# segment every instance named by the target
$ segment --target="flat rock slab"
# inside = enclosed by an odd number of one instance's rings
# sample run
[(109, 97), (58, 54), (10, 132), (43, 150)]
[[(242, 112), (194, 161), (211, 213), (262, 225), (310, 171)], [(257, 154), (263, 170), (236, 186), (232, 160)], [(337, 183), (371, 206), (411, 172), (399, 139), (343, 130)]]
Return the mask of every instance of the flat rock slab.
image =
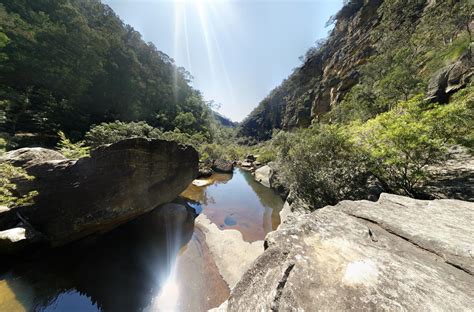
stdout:
[(213, 184), (213, 180), (211, 179), (195, 179), (192, 183), (194, 186), (201, 187), (207, 186)]
[(377, 204), (361, 201), (354, 206), (354, 202), (344, 201), (337, 205), (345, 212), (353, 216), (365, 219), (378, 224), (386, 230), (405, 239), (418, 246), (439, 255), (447, 262), (457, 266), (474, 275), (474, 203), (456, 200), (417, 200), (401, 196), (382, 194)]
[[(344, 202), (336, 206), (326, 207), (315, 212), (297, 217), (295, 221), (267, 235), (265, 252), (258, 258), (234, 288), (228, 301), (219, 308), (223, 311), (443, 311), (468, 311), (474, 308), (474, 277), (469, 271), (469, 260), (460, 261), (473, 246), (472, 226), (466, 227), (472, 223), (472, 203), (449, 201), (428, 202), (403, 199), (397, 196), (384, 195), (378, 203), (362, 201)], [(444, 258), (445, 254), (456, 255), (459, 264), (454, 264)], [(426, 244), (431, 236), (431, 246)], [(432, 252), (423, 245), (434, 248)], [(402, 235), (412, 235), (409, 239)]]
[(208, 247), (218, 268), (220, 273), (231, 289), (235, 286), (242, 276), (249, 268), (255, 259), (264, 252), (263, 241), (247, 242), (243, 240), (243, 236), (239, 231), (231, 229), (229, 230), (221, 230), (204, 215), (202, 213), (195, 221), (195, 225), (200, 229), (205, 236), (205, 240)]

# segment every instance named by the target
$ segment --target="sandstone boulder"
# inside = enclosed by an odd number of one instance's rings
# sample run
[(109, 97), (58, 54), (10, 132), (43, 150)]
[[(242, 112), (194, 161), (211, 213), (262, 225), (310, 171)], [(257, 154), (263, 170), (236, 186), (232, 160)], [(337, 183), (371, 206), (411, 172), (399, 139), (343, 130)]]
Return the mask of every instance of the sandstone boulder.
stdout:
[(250, 154), (246, 156), (246, 161), (251, 162), (257, 161), (256, 160), (256, 156), (252, 155), (254, 154)]
[[(97, 232), (105, 232), (125, 222), (149, 211), (162, 204), (169, 202), (179, 195), (193, 180), (198, 174), (198, 155), (194, 148), (169, 141), (132, 138), (111, 145), (101, 147), (93, 151), (90, 158), (83, 158), (76, 161), (55, 159), (48, 161), (34, 157), (25, 163), (26, 171), (36, 179), (30, 181), (19, 181), (17, 190), (23, 194), (35, 189), (39, 193), (34, 199), (34, 205), (12, 209), (15, 214), (35, 230), (44, 235), (48, 243), (54, 246), (61, 245)], [(20, 155), (26, 155), (32, 151), (24, 151)], [(11, 152), (10, 157), (18, 153)], [(15, 156), (11, 162), (17, 161)], [(56, 158), (55, 153), (50, 154)], [(5, 227), (4, 223), (0, 222)]]
[(246, 160), (242, 162), (241, 162), (240, 166), (243, 167), (247, 168), (251, 168), (252, 166), (252, 162)]
[(11, 254), (16, 252), (22, 249), (25, 244), (27, 240), (27, 230), (22, 227), (16, 227), (8, 230), (0, 231), (0, 250), (5, 254)]
[(0, 157), (0, 162), (7, 161), (16, 166), (27, 167), (47, 161), (63, 161), (68, 159), (62, 155), (62, 154), (56, 151), (44, 148), (38, 147), (32, 148), (21, 148), (16, 150), (10, 151), (1, 156)]
[(446, 103), (449, 99), (449, 95), (466, 86), (473, 74), (473, 65), (471, 53), (465, 53), (458, 61), (439, 70), (429, 81), (427, 93), (427, 100), (434, 102)]
[(255, 180), (265, 186), (269, 188), (273, 187), (272, 186), (272, 181), (274, 172), (272, 168), (268, 165), (258, 168), (255, 172)]
[(232, 173), (234, 168), (234, 163), (231, 161), (220, 159), (216, 160), (215, 160), (212, 166), (212, 170), (216, 171), (214, 172), (227, 173)]
[(211, 176), (212, 176), (213, 172), (211, 168), (201, 168), (199, 169), (198, 178), (207, 178)]
[(283, 225), (276, 231), (267, 235), (265, 252), (257, 259), (233, 290), (229, 300), (219, 308), (228, 311), (453, 311), (469, 311), (474, 305), (474, 280), (473, 271), (474, 203), (452, 200), (421, 201), (393, 195), (383, 194), (378, 202), (360, 201), (345, 201), (335, 206), (326, 207), (313, 213), (298, 216), (294, 222)]

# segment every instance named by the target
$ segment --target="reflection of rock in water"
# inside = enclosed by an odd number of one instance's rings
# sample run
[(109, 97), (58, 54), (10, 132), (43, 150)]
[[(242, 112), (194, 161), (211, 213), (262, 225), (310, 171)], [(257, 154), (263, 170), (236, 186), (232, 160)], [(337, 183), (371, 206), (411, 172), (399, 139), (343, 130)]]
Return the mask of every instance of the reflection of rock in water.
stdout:
[(54, 302), (61, 293), (76, 290), (88, 297), (103, 311), (140, 311), (149, 305), (153, 297), (159, 293), (160, 286), (166, 280), (179, 248), (188, 242), (192, 236), (194, 224), (194, 214), (182, 205), (167, 204), (103, 236), (78, 243), (49, 253), (34, 261), (17, 266), (11, 273), (12, 278), (8, 278), (9, 287), (18, 294), (17, 299), (22, 300), (22, 294), (27, 284), (32, 293), (28, 298), (34, 297), (34, 302), (22, 302), (27, 310), (41, 311)]
[(199, 203), (206, 205), (212, 203), (216, 203), (212, 197), (209, 197), (206, 191), (208, 187), (214, 187), (219, 184), (225, 184), (231, 180), (233, 176), (232, 174), (214, 173), (209, 180), (212, 180), (212, 184), (204, 187), (200, 187), (190, 184), (186, 190), (181, 194), (181, 196)]

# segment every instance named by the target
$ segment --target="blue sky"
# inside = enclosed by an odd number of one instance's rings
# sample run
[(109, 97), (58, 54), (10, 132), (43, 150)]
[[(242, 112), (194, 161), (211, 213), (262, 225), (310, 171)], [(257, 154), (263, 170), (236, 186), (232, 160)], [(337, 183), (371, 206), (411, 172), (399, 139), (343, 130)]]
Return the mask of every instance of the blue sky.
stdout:
[(193, 86), (202, 92), (206, 100), (213, 100), (221, 105), (219, 112), (239, 122), (254, 109), (263, 98), (300, 64), (298, 58), (319, 39), (326, 37), (329, 30), (325, 25), (330, 16), (336, 13), (342, 5), (342, 0), (176, 0), (101, 0), (116, 12), (124, 22), (131, 25), (142, 34), (145, 41), (152, 42), (161, 50), (174, 59), (178, 65), (186, 68), (194, 77)]

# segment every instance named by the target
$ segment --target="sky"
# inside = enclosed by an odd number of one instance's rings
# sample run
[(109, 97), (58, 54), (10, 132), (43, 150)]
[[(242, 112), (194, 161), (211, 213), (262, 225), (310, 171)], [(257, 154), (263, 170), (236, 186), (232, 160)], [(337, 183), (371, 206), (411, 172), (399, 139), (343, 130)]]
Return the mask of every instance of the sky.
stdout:
[(271, 90), (277, 86), (300, 64), (299, 58), (319, 39), (327, 37), (330, 28), (325, 27), (326, 23), (342, 6), (342, 0), (101, 0), (112, 8), (126, 24), (129, 24), (142, 34), (145, 41), (154, 43), (156, 47), (174, 59), (177, 65), (186, 68), (194, 77), (192, 86), (201, 91), (206, 101), (212, 100), (220, 105), (219, 112), (235, 121), (240, 121), (246, 117)]

